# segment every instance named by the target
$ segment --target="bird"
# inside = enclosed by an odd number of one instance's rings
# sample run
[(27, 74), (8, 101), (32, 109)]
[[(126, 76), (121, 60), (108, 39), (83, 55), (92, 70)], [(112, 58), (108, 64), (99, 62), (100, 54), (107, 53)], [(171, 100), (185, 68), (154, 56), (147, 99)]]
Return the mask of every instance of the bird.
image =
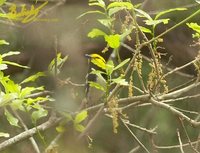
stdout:
[[(92, 86), (91, 83), (96, 83), (105, 89), (106, 89), (106, 81), (107, 77), (105, 72), (106, 62), (104, 58), (98, 54), (85, 54), (85, 55), (88, 59), (88, 72), (86, 76), (86, 81), (85, 94), (87, 102), (87, 107), (97, 104), (103, 97), (105, 93), (106, 92), (101, 89), (97, 89), (97, 87)], [(92, 72), (96, 71), (97, 72), (96, 74), (92, 73)]]

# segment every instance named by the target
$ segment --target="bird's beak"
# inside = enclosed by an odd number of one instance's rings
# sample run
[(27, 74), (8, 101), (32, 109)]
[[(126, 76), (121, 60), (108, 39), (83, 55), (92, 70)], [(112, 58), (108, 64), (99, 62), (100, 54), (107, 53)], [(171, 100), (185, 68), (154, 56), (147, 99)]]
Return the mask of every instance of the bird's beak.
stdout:
[(85, 57), (90, 58), (92, 57), (88, 54), (85, 54)]

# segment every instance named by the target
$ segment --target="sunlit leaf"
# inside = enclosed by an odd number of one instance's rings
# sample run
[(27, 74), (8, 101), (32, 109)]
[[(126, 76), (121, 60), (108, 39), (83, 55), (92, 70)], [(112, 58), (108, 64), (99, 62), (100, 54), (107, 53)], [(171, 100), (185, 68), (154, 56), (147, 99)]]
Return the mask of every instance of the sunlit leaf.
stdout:
[(76, 124), (80, 123), (86, 119), (88, 115), (87, 112), (88, 111), (83, 111), (79, 113), (75, 116), (74, 124), (75, 123)]
[(124, 86), (128, 86), (129, 85), (127, 81), (126, 80), (121, 78), (121, 77), (114, 79), (111, 80), (117, 84)]
[(0, 132), (0, 137), (5, 137), (6, 138), (10, 137), (9, 133)]
[(116, 70), (120, 68), (130, 61), (130, 58), (127, 59), (123, 61), (114, 68), (114, 70)]
[(120, 35), (118, 34), (114, 34), (116, 35), (107, 35), (103, 38), (105, 38), (105, 40), (111, 48), (118, 48), (120, 45)]
[(2, 56), (1, 54), (2, 58), (9, 56), (16, 55), (20, 54), (20, 52), (16, 51), (10, 51), (10, 52), (2, 54)]
[(110, 8), (108, 12), (108, 14), (110, 17), (116, 13), (122, 10), (126, 9), (126, 7), (113, 7), (115, 8)]
[(135, 9), (136, 12), (139, 13), (138, 16), (143, 17), (144, 17), (149, 20), (153, 20), (149, 14), (144, 11), (140, 9)]
[(94, 28), (93, 30), (92, 28), (92, 31), (88, 33), (88, 37), (93, 38), (101, 36), (105, 36), (107, 34), (102, 31), (102, 30)]
[(131, 4), (133, 3), (127, 2), (114, 2), (110, 4), (107, 6), (107, 9), (109, 9), (117, 7), (126, 7), (126, 9), (132, 9), (135, 7)]
[(187, 26), (197, 32), (200, 33), (200, 25), (199, 25), (196, 23), (187, 23)]
[(75, 124), (74, 126), (77, 131), (82, 132), (86, 129), (85, 128), (83, 125), (79, 124)]
[(34, 111), (31, 116), (34, 122), (35, 122), (39, 119), (48, 115), (48, 111), (42, 108), (41, 109)]
[(97, 10), (93, 11), (88, 11), (84, 13), (77, 17), (77, 19), (78, 19), (86, 15), (91, 14), (99, 14), (106, 15), (102, 12)]
[[(8, 42), (4, 40), (0, 40), (0, 45), (9, 45), (9, 43)], [(1, 0), (0, 2), (1, 4)]]
[(46, 76), (44, 72), (39, 72), (35, 74), (31, 76), (30, 76), (21, 82), (21, 84), (29, 82), (32, 82), (39, 78), (39, 77)]
[(111, 19), (98, 19), (99, 22), (103, 25), (108, 28), (110, 28), (113, 20)]
[(0, 70), (3, 71), (1, 70), (5, 70), (9, 67), (5, 64), (0, 64)]
[(14, 62), (7, 61), (3, 61), (2, 63), (14, 66), (28, 69), (30, 68), (27, 66), (25, 66), (18, 64)]
[(95, 82), (89, 81), (89, 86), (92, 87), (93, 87), (100, 90), (105, 91), (105, 88), (101, 85), (100, 84)]
[(64, 126), (60, 125), (56, 127), (56, 131), (60, 133), (62, 133), (66, 131), (66, 128)]
[(6, 1), (7, 0), (0, 0), (0, 6), (4, 4)]
[(110, 76), (112, 73), (114, 69), (114, 65), (113, 61), (109, 60), (106, 65), (106, 71), (108, 76)]
[(164, 11), (159, 12), (156, 16), (155, 19), (156, 20), (161, 17), (161, 16), (174, 11), (183, 11), (188, 9), (186, 8), (171, 8), (173, 9), (169, 9)]
[(151, 33), (153, 32), (149, 29), (142, 26), (139, 26), (140, 30), (145, 33)]
[(7, 119), (11, 126), (12, 125), (18, 127), (19, 127), (18, 123), (18, 119), (13, 116), (10, 112), (5, 109), (4, 112), (5, 115)]
[(153, 25), (154, 26), (161, 23), (165, 24), (169, 24), (168, 23), (170, 19), (160, 19), (158, 20), (145, 20), (145, 24), (148, 25)]

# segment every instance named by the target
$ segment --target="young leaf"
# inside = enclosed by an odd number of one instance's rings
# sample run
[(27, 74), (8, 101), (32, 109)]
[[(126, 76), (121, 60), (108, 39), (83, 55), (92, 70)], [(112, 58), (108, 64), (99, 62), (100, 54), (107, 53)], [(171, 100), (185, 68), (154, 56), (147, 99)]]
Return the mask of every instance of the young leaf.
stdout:
[(114, 14), (120, 11), (125, 9), (127, 7), (113, 7), (115, 8), (110, 8), (108, 12), (108, 14), (110, 17)]
[(105, 40), (111, 48), (118, 48), (120, 45), (120, 35), (118, 34), (114, 34), (116, 35), (107, 35), (103, 38), (105, 38)]
[(6, 1), (7, 0), (0, 0), (0, 6), (4, 4)]
[(5, 137), (6, 138), (10, 137), (9, 133), (0, 132), (0, 137)]
[(75, 19), (79, 19), (84, 16), (90, 14), (99, 14), (106, 15), (102, 12), (97, 10), (93, 11), (88, 11), (82, 14)]
[(31, 67), (21, 65), (14, 62), (7, 61), (3, 61), (2, 63), (14, 66), (28, 69)]
[(151, 35), (152, 31), (151, 30), (145, 27), (141, 26), (139, 26), (140, 30), (145, 33), (150, 33)]
[(103, 25), (108, 28), (110, 28), (112, 23), (113, 19), (98, 19), (99, 22)]
[(76, 124), (80, 123), (87, 118), (88, 114), (87, 115), (87, 111), (83, 111), (79, 113), (78, 113), (75, 118), (74, 123)]
[(8, 112), (6, 108), (4, 111), (4, 113), (7, 119), (11, 126), (12, 125), (17, 127), (21, 127), (18, 125), (18, 119), (13, 116), (9, 111)]
[(107, 6), (107, 9), (109, 9), (117, 7), (125, 7), (125, 8), (130, 10), (134, 8), (134, 6), (129, 2), (114, 2), (110, 4)]
[(164, 11), (159, 12), (156, 16), (155, 19), (156, 20), (161, 17), (161, 16), (174, 11), (183, 11), (188, 9), (186, 8), (171, 8), (173, 9), (169, 9)]
[(186, 23), (188, 27), (199, 33), (200, 33), (200, 25), (199, 25), (196, 23)]
[(9, 67), (5, 64), (0, 64), (0, 71), (5, 70)]
[(48, 115), (48, 111), (42, 108), (40, 108), (40, 109), (33, 112), (31, 116), (34, 122), (35, 122), (39, 119)]
[(1, 54), (2, 58), (9, 56), (16, 55), (20, 54), (20, 52), (16, 51), (10, 51), (10, 52), (2, 54), (2, 56)]
[(123, 61), (118, 65), (113, 69), (116, 70), (120, 68), (130, 61), (130, 58), (127, 59)]
[(140, 9), (135, 9), (135, 11), (139, 13), (138, 16), (143, 17), (144, 17), (149, 20), (153, 20), (149, 14), (144, 11)]
[(104, 10), (105, 8), (105, 2), (102, 0), (93, 0), (95, 1), (91, 0), (93, 1), (89, 1), (89, 6), (98, 6), (103, 8)]
[(0, 45), (9, 45), (9, 43), (8, 42), (4, 40), (0, 40)]
[(82, 132), (86, 129), (85, 128), (83, 125), (79, 124), (75, 124), (74, 126), (77, 131)]
[(108, 76), (110, 76), (112, 73), (114, 69), (114, 65), (113, 61), (109, 60), (106, 65), (106, 71)]
[(62, 133), (66, 131), (66, 128), (64, 126), (60, 125), (56, 127), (56, 131), (60, 133)]
[(105, 91), (105, 88), (101, 85), (98, 83), (91, 81), (89, 81), (89, 86), (92, 87), (93, 87), (100, 90)]
[(119, 77), (115, 79), (112, 79), (112, 82), (116, 82), (114, 83), (124, 86), (128, 86), (128, 82), (124, 79), (123, 79), (120, 77)]
[(161, 23), (165, 24), (169, 24), (168, 23), (170, 19), (159, 19), (157, 20), (145, 20), (145, 24), (148, 25), (153, 25), (154, 26)]
[(100, 37), (98, 36), (103, 36), (108, 35), (99, 29), (94, 28), (93, 30), (92, 28), (92, 31), (88, 33), (88, 37), (91, 38)]
[(46, 76), (44, 72), (39, 72), (35, 74), (31, 76), (30, 76), (21, 82), (20, 84), (23, 84), (28, 82), (32, 82), (39, 78), (39, 77)]

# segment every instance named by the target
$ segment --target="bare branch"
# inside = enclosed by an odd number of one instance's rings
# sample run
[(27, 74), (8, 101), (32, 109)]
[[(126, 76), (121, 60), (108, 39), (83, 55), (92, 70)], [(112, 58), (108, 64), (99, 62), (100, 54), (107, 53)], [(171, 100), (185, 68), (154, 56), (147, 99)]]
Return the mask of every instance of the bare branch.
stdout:
[(52, 115), (47, 122), (44, 123), (38, 126), (23, 132), (5, 141), (0, 144), (0, 151), (1, 151), (10, 146), (16, 143), (32, 136), (38, 132), (39, 131), (44, 131), (57, 124), (58, 124), (61, 119), (62, 118), (58, 118), (54, 115)]

